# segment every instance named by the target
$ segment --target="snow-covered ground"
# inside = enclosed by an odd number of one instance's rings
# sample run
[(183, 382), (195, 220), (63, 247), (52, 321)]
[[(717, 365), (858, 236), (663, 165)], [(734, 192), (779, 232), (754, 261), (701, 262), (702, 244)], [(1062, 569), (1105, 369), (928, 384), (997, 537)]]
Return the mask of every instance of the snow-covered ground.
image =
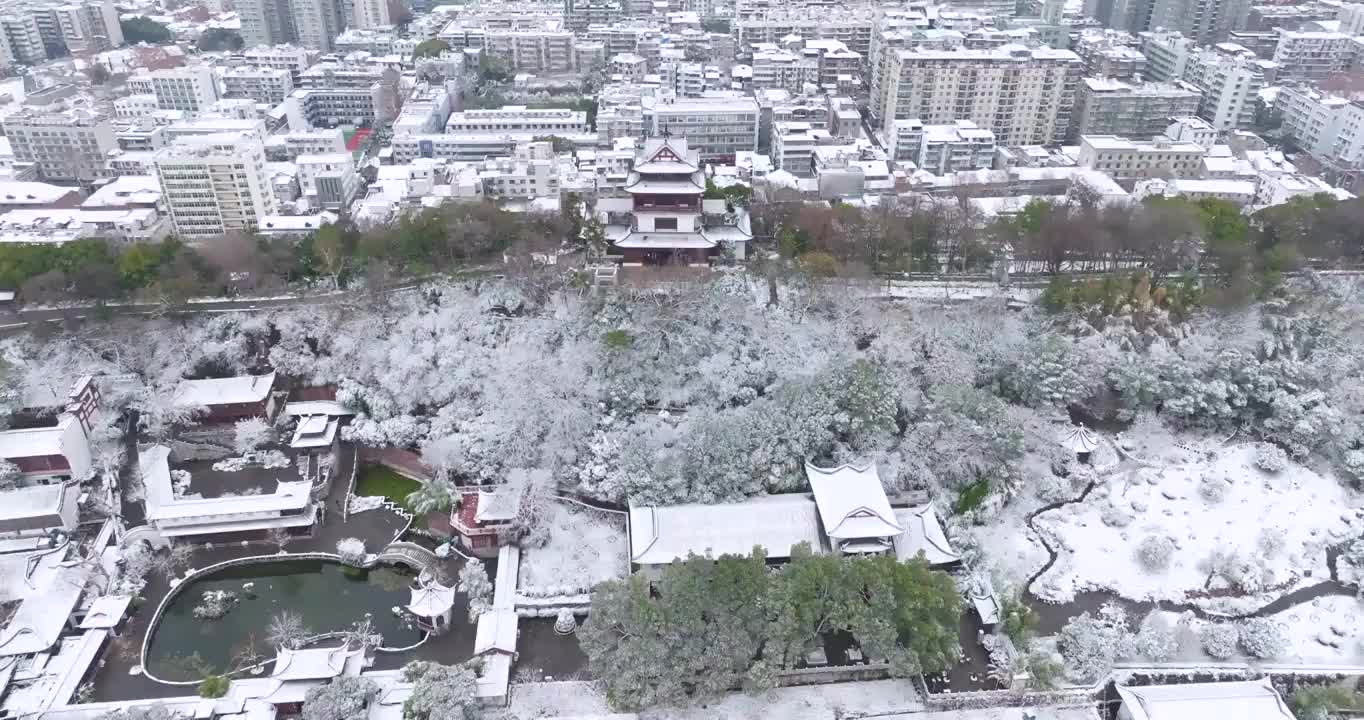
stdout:
[[(1248, 610), (1305, 583), (1318, 582), (1327, 578), (1326, 547), (1358, 534), (1363, 527), (1358, 494), (1345, 488), (1336, 479), (1295, 463), (1271, 474), (1254, 466), (1255, 444), (1247, 443), (1216, 447), (1209, 443), (1182, 454), (1183, 462), (1126, 470), (1106, 476), (1084, 502), (1038, 515), (1036, 525), (1049, 532), (1059, 553), (1057, 563), (1034, 584), (1034, 593), (1061, 603), (1086, 590), (1109, 590), (1128, 598), (1198, 602), (1222, 611)], [(1232, 607), (1208, 594), (1241, 598), (1248, 607)]]
[[(732, 693), (719, 702), (702, 707), (651, 709), (637, 715), (642, 720), (751, 720), (768, 718), (786, 720), (832, 720), (839, 717), (879, 716), (921, 711), (922, 705), (908, 680), (881, 680), (875, 681), (781, 688), (756, 696)], [(507, 717), (517, 720), (551, 717), (611, 717), (604, 697), (591, 683), (579, 682), (522, 683), (513, 687)]]
[(557, 500), (552, 504), (549, 515), (550, 539), (544, 547), (523, 551), (519, 573), (518, 591), (524, 594), (531, 589), (542, 591), (551, 588), (564, 588), (552, 593), (566, 595), (590, 591), (591, 587), (603, 581), (621, 577), (628, 573), (628, 547), (624, 515), (586, 508)]

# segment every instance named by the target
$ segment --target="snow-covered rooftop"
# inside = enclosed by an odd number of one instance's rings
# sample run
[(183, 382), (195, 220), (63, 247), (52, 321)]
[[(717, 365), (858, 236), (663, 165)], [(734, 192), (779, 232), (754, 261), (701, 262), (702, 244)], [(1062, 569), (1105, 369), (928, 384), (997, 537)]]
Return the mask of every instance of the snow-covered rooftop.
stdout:
[(275, 372), (266, 375), (182, 381), (175, 394), (174, 404), (183, 407), (200, 407), (261, 402), (267, 397), (275, 382)]
[(351, 649), (345, 646), (297, 649), (283, 647), (279, 648), (271, 675), (272, 679), (283, 681), (333, 679), (343, 674), (356, 658), (363, 655), (363, 648)]
[(324, 415), (303, 416), (299, 421), (290, 444), (291, 449), (306, 449), (330, 446), (334, 440), (340, 423), (336, 418)]
[[(183, 497), (175, 497), (169, 465), (170, 448), (158, 444), (139, 451), (139, 467), (145, 490), (146, 517), (150, 521), (167, 521), (178, 522), (232, 515), (239, 521), (241, 515), (259, 513), (278, 513), (290, 510), (300, 510), (309, 506), (311, 485), (308, 481), (279, 482), (275, 492), (268, 494), (204, 498), (194, 495)], [(206, 533), (211, 526), (201, 525), (200, 529)]]
[(478, 616), (474, 652), (475, 656), (492, 651), (511, 655), (515, 653), (518, 620), (515, 610), (504, 608), (494, 608), (486, 611)]
[(408, 610), (418, 617), (431, 618), (441, 616), (452, 608), (455, 600), (456, 589), (444, 586), (437, 582), (430, 583), (411, 588), (411, 595)]
[(828, 469), (819, 468), (807, 462), (805, 466), (807, 478), (813, 491), (825, 534), (834, 539), (845, 540), (884, 538), (901, 534), (905, 531), (898, 523), (886, 495), (875, 464), (860, 467), (844, 465)]
[(953, 550), (947, 538), (933, 504), (931, 503), (922, 506), (895, 510), (895, 516), (900, 526), (904, 528), (905, 532), (893, 540), (897, 558), (902, 562), (923, 553), (927, 562), (932, 566), (955, 564), (961, 560), (960, 555)]
[(1098, 437), (1082, 425), (1064, 427), (1057, 440), (1062, 446), (1075, 453), (1090, 453), (1097, 449), (1099, 442)]
[(0, 492), (0, 521), (51, 515), (58, 513), (64, 500), (66, 487), (60, 483), (51, 485), (39, 485)]
[(56, 644), (60, 637), (62, 629), (75, 608), (83, 591), (87, 577), (87, 571), (81, 567), (61, 567), (50, 579), (46, 586), (37, 594), (24, 600), (6, 625), (0, 629), (0, 656), (24, 655), (44, 651)]
[(478, 491), (478, 502), (475, 517), (475, 522), (495, 522), (513, 520), (519, 508), (519, 497), (513, 488), (501, 487), (490, 492)]
[(108, 595), (99, 597), (92, 603), (79, 627), (83, 629), (100, 629), (116, 627), (123, 618), (132, 599), (131, 595)]
[(1217, 682), (1144, 686), (1140, 687), (1117, 685), (1116, 689), (1131, 720), (1203, 720), (1216, 717), (1234, 718), (1238, 720), (1293, 720), (1294, 716), (1267, 678), (1252, 681)]
[(0, 458), (10, 459), (15, 458), (63, 455), (62, 437), (66, 429), (66, 424), (74, 418), (66, 418), (55, 426), (39, 428), (8, 430), (0, 433)]
[(759, 496), (745, 502), (713, 505), (631, 506), (629, 514), (631, 561), (643, 565), (667, 564), (684, 559), (690, 554), (718, 556), (725, 554), (747, 555), (757, 546), (761, 546), (770, 558), (789, 558), (793, 546), (807, 542), (813, 550), (819, 551), (822, 546), (815, 503), (805, 494)]

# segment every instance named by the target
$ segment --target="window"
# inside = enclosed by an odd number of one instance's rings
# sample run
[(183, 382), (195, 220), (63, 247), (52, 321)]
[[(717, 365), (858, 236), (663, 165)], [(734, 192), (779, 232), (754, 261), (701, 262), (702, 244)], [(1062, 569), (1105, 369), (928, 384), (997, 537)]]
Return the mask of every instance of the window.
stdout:
[(677, 230), (678, 226), (678, 222), (677, 218), (656, 218), (654, 224), (655, 230)]

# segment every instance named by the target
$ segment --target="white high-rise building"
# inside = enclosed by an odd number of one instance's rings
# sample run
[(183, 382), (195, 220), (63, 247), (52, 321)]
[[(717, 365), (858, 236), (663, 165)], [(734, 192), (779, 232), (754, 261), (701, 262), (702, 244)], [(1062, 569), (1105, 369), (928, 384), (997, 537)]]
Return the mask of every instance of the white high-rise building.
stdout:
[(264, 147), (259, 138), (241, 132), (181, 137), (172, 145), (156, 152), (154, 166), (161, 185), (164, 201), (178, 235), (190, 239), (204, 240), (235, 231), (250, 231), (256, 227), (260, 218), (278, 212), (277, 201), (266, 173)]
[(1310, 87), (1289, 85), (1282, 88), (1276, 100), (1276, 108), (1282, 115), (1282, 130), (1293, 143), (1319, 159), (1358, 167), (1364, 164), (1364, 106), (1348, 99), (1327, 94)]
[(688, 146), (698, 151), (703, 162), (732, 161), (738, 151), (756, 151), (759, 126), (759, 105), (753, 97), (736, 97), (681, 98), (644, 98), (643, 105), (646, 132), (652, 136), (685, 138)]
[(1250, 51), (1226, 53), (1215, 50), (1205, 50), (1188, 60), (1184, 75), (1185, 81), (1197, 87), (1202, 93), (1198, 115), (1220, 131), (1250, 127), (1253, 123), (1258, 93), (1266, 84), (1267, 73), (1272, 75), (1276, 63), (1257, 59)]
[(31, 15), (18, 13), (0, 18), (0, 34), (4, 35), (9, 54), (15, 63), (32, 64), (41, 63), (47, 59), (46, 49), (35, 18)]
[(298, 36), (294, 26), (292, 10), (288, 0), (236, 0), (235, 7), (241, 22), (241, 33), (246, 45), (254, 49), (260, 46), (270, 46), (283, 43), (297, 42)]
[(1358, 3), (1344, 3), (1340, 5), (1336, 19), (1340, 22), (1339, 32), (1352, 36), (1364, 35), (1364, 4)]
[(1202, 46), (1226, 41), (1229, 31), (1245, 29), (1251, 0), (1153, 0), (1148, 24), (1140, 29), (1152, 28), (1178, 31)]
[(280, 68), (238, 66), (225, 69), (221, 77), (224, 96), (235, 98), (245, 98), (277, 106), (295, 88), (291, 75), (287, 70)]
[(288, 0), (292, 11), (293, 24), (299, 44), (326, 52), (331, 51), (334, 38), (343, 30), (350, 14), (337, 0)]
[(948, 124), (958, 120), (970, 120), (995, 134), (997, 142), (1007, 145), (1051, 144), (1061, 142), (1067, 132), (1081, 66), (1079, 57), (1071, 51), (1008, 45), (984, 50), (965, 49), (945, 50), (914, 49), (893, 51), (889, 70), (881, 76), (880, 87), (872, 89), (884, 109), (881, 124), (887, 136), (894, 135), (896, 120), (916, 119), (928, 125)]
[(1140, 51), (1147, 59), (1145, 74), (1145, 80), (1160, 82), (1170, 82), (1183, 79), (1190, 58), (1197, 54), (1197, 43), (1178, 32), (1170, 31), (1152, 31), (1139, 33)]
[(1279, 64), (1277, 78), (1282, 81), (1318, 82), (1335, 73), (1343, 72), (1349, 65), (1353, 57), (1354, 47), (1351, 36), (1340, 32), (1289, 31), (1281, 27), (1277, 29), (1279, 39), (1272, 60)]
[(56, 112), (33, 108), (23, 108), (3, 119), (3, 130), (10, 143), (16, 161), (34, 163), (43, 180), (88, 182), (104, 175), (108, 155), (119, 148), (109, 116), (85, 109)]
[(188, 113), (198, 113), (219, 99), (219, 92), (212, 68), (207, 65), (191, 65), (182, 67), (157, 70), (150, 73), (152, 92), (156, 96), (158, 107), (164, 110), (179, 110)]
[(388, 2), (385, 0), (353, 0), (352, 17), (350, 21), (350, 27), (357, 28), (370, 28), (391, 25)]

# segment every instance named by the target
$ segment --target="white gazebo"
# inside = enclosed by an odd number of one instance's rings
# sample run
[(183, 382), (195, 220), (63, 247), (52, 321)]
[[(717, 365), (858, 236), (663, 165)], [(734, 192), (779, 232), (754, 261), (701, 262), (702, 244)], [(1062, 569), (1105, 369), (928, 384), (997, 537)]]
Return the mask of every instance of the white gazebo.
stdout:
[(448, 631), (451, 625), (452, 610), (455, 600), (456, 588), (444, 586), (437, 582), (427, 573), (423, 572), (410, 587), (411, 595), (407, 609), (416, 618), (418, 627), (427, 632), (437, 635), (443, 634)]
[(1058, 437), (1058, 441), (1060, 445), (1075, 454), (1081, 459), (1086, 459), (1099, 445), (1099, 440), (1097, 436), (1082, 424), (1065, 427)]
[(855, 554), (879, 553), (893, 551), (895, 538), (905, 533), (888, 501), (875, 464), (860, 467), (844, 465), (829, 469), (819, 468), (807, 462), (805, 467), (808, 480), (814, 494), (823, 530), (835, 548), (844, 553)]

